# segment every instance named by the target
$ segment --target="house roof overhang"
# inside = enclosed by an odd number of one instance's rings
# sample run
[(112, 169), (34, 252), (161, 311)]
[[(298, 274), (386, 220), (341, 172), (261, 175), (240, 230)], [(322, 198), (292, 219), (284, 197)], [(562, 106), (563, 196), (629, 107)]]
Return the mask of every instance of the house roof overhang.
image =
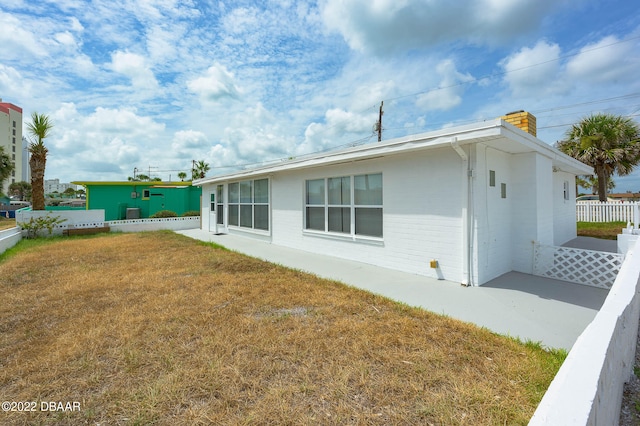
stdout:
[(593, 174), (592, 168), (570, 157), (542, 141), (501, 119), (498, 119), (475, 124), (450, 128), (431, 132), (398, 138), (387, 141), (281, 161), (264, 166), (196, 180), (191, 183), (195, 186), (224, 182), (230, 180), (247, 179), (280, 172), (352, 162), (423, 150), (433, 149), (451, 146), (454, 141), (460, 146), (481, 143), (510, 154), (520, 154), (536, 152), (551, 159), (554, 169), (577, 175)]
[(169, 182), (147, 181), (74, 181), (70, 183), (75, 185), (90, 186), (138, 186), (161, 187), (185, 187), (190, 186), (188, 182)]

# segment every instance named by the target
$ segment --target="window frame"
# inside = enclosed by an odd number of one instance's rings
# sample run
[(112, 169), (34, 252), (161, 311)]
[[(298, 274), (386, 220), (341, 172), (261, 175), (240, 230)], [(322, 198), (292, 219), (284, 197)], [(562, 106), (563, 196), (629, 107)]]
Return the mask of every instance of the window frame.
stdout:
[[(227, 225), (229, 228), (246, 231), (269, 234), (271, 229), (271, 190), (270, 179), (266, 177), (261, 178), (240, 180), (227, 183), (228, 194), (224, 202), (227, 207)], [(256, 202), (256, 181), (263, 185), (262, 182), (266, 182), (266, 188), (261, 188), (266, 191)], [(266, 220), (261, 217), (257, 225), (258, 211), (266, 214)], [(248, 220), (250, 216), (250, 225), (248, 225)], [(247, 215), (247, 211), (250, 211), (250, 215)]]
[[(303, 233), (327, 236), (357, 240), (383, 241), (384, 235), (384, 188), (382, 171), (372, 173), (366, 173), (330, 176), (321, 178), (308, 179), (304, 180), (303, 221)], [(379, 176), (380, 184), (380, 194), (370, 193), (370, 197), (379, 198), (379, 202), (371, 203), (364, 203), (358, 200), (356, 184), (357, 179), (366, 176)], [(375, 234), (358, 232), (359, 223), (358, 212), (365, 210), (380, 210), (379, 224), (373, 224), (379, 228), (379, 233)], [(322, 203), (318, 200), (317, 193), (315, 197), (310, 197), (310, 184), (314, 185), (317, 190), (319, 181), (322, 181)], [(313, 208), (314, 223), (310, 225), (311, 211)], [(348, 229), (345, 230), (345, 219), (348, 218)], [(361, 215), (361, 219), (367, 220), (366, 215)], [(319, 223), (323, 223), (324, 227), (318, 227)], [(348, 196), (346, 190), (345, 186), (348, 186)], [(334, 187), (339, 182), (338, 188)], [(322, 209), (322, 215), (318, 209)]]
[(225, 223), (224, 218), (224, 185), (220, 184), (216, 186), (216, 201), (215, 199), (216, 207), (216, 224), (224, 226)]

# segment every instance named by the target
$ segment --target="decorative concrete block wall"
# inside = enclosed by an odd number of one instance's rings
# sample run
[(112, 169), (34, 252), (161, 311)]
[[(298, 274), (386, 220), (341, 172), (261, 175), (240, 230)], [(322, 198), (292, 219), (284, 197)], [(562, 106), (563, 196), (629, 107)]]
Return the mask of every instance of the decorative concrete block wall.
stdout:
[(22, 238), (22, 234), (20, 228), (16, 227), (14, 228), (8, 229), (0, 231), (0, 254), (5, 252), (8, 249), (12, 247), (18, 243)]
[(634, 363), (640, 310), (640, 239), (628, 255), (602, 307), (592, 322), (579, 337), (543, 398), (529, 424), (531, 426), (554, 425), (613, 425), (618, 423), (624, 383), (630, 379)]

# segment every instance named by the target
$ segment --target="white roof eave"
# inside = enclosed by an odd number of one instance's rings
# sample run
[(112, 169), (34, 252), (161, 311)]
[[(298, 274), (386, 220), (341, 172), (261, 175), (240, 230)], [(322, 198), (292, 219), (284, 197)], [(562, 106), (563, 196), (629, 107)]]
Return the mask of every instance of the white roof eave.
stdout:
[(252, 169), (237, 171), (232, 173), (195, 180), (191, 183), (196, 186), (258, 176), (263, 176), (278, 172), (329, 165), (385, 156), (398, 153), (405, 153), (417, 150), (437, 148), (450, 145), (455, 136), (459, 144), (463, 145), (482, 138), (498, 136), (500, 131), (498, 123), (494, 120), (480, 125), (465, 126), (441, 130), (439, 131), (413, 135), (382, 142), (314, 155), (310, 157), (289, 160), (285, 160), (281, 163)]
[(499, 143), (510, 153), (537, 152), (552, 159), (554, 167), (563, 171), (579, 175), (594, 173), (592, 168), (572, 158), (533, 136), (523, 131), (501, 119), (496, 119), (481, 123), (456, 127), (420, 134), (407, 136), (378, 143), (375, 143), (288, 160), (283, 160), (278, 163), (206, 178), (194, 180), (191, 185), (197, 186), (268, 175), (279, 172), (337, 164), (381, 157), (399, 153), (406, 153), (418, 150), (431, 149), (450, 145), (455, 138), (460, 145), (484, 142), (490, 145)]

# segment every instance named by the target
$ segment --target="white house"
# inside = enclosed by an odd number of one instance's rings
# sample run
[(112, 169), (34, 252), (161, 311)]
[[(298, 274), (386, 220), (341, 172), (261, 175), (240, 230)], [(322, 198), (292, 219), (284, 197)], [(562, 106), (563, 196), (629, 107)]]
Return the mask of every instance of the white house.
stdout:
[[(197, 180), (192, 184), (202, 186), (202, 228), (211, 232), (236, 234), (302, 250), (320, 253), (471, 285), (480, 285), (509, 271), (532, 272), (532, 241), (558, 246), (576, 237), (575, 205), (575, 176), (594, 173), (591, 168), (559, 151), (503, 119), (452, 128), (295, 159), (263, 167)], [(529, 117), (528, 130), (535, 135), (535, 118), (526, 112)]]

